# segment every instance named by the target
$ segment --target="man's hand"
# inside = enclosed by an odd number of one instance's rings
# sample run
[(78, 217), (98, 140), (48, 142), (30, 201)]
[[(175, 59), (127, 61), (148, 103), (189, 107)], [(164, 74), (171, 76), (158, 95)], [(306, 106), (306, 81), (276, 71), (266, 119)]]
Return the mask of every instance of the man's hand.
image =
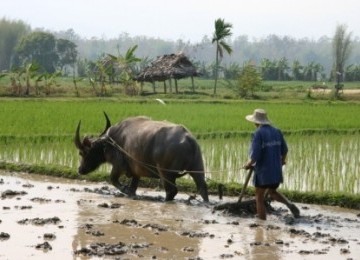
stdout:
[(243, 167), (243, 168), (247, 170), (255, 168), (254, 167), (254, 162), (252, 161), (250, 161), (246, 163)]

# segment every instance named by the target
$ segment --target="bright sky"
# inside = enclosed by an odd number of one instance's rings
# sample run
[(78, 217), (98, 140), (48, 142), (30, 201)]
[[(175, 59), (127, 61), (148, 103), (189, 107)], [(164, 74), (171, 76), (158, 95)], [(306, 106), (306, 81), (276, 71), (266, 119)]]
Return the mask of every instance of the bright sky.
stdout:
[(323, 36), (332, 37), (338, 24), (347, 24), (349, 32), (352, 32), (354, 37), (360, 37), (360, 0), (344, 0), (340, 1), (326, 0), (183, 0), (179, 1), (169, 0), (1, 0), (0, 9), (0, 18), (4, 18), (11, 20), (21, 20), (30, 25), (32, 29), (39, 28), (54, 31), (64, 31), (71, 28), (82, 37), (89, 38), (93, 37), (110, 39), (116, 37), (125, 32), (132, 36), (145, 36), (159, 38), (166, 40), (176, 40), (181, 39), (195, 43), (200, 41), (205, 35), (211, 38), (214, 30), (214, 22), (217, 18), (221, 18), (233, 25), (233, 38), (242, 35), (248, 35), (250, 40), (262, 38), (272, 34), (280, 36), (290, 36), (298, 39), (305, 37), (316, 40)]

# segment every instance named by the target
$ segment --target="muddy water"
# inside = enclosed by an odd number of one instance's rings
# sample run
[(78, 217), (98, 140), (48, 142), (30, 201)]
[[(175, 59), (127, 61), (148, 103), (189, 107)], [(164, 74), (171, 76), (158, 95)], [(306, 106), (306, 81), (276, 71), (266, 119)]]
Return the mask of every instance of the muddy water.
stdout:
[[(142, 189), (138, 190), (139, 200), (122, 197), (108, 184), (95, 184), (27, 174), (15, 174), (0, 172), (0, 191), (2, 196), (0, 200), (0, 259), (97, 259), (136, 259), (140, 257), (147, 259), (219, 259), (223, 258), (246, 259), (360, 259), (360, 212), (333, 207), (326, 207), (300, 204), (302, 217), (294, 220), (286, 209), (275, 203), (271, 205), (277, 210), (268, 217), (268, 221), (258, 221), (251, 215), (247, 217), (230, 216), (218, 211), (213, 212), (213, 204), (220, 202), (216, 197), (211, 197), (212, 205), (205, 205), (195, 200), (187, 203), (188, 195), (178, 194), (175, 202), (166, 203), (162, 201), (164, 193)], [(231, 201), (237, 198), (225, 198)]]

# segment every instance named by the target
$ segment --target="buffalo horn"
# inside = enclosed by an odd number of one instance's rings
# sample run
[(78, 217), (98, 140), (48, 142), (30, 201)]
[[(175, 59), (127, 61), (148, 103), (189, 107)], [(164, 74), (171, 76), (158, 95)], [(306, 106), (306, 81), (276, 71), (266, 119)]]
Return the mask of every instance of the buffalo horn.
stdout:
[(81, 141), (80, 138), (80, 130), (81, 120), (80, 120), (77, 127), (74, 140), (75, 145), (79, 150), (83, 150), (83, 146)]
[(103, 136), (111, 126), (111, 123), (107, 114), (105, 113), (107, 112), (103, 112), (106, 119), (106, 126), (104, 130), (101, 134), (100, 136)]

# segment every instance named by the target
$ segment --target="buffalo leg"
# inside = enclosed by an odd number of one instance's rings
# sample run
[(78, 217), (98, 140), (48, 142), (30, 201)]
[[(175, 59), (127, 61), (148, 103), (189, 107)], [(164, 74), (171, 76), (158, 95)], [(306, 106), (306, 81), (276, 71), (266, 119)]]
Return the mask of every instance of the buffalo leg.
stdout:
[(126, 190), (123, 185), (119, 182), (119, 178), (121, 174), (121, 172), (114, 169), (111, 172), (110, 176), (110, 180), (113, 186), (115, 186), (117, 189), (126, 194), (128, 194)]
[(178, 192), (178, 190), (176, 186), (175, 181), (176, 180), (175, 176), (164, 176), (163, 181), (164, 188), (166, 193), (166, 197), (165, 200), (168, 201), (172, 201)]
[(136, 191), (138, 186), (139, 180), (139, 178), (135, 177), (133, 177), (130, 184), (130, 187), (128, 187), (127, 194), (130, 196), (134, 196), (136, 195)]
[(197, 172), (188, 173), (190, 174), (190, 175), (193, 179), (196, 185), (198, 191), (205, 202), (209, 202), (208, 193), (207, 185), (205, 181), (204, 174), (202, 173)]

